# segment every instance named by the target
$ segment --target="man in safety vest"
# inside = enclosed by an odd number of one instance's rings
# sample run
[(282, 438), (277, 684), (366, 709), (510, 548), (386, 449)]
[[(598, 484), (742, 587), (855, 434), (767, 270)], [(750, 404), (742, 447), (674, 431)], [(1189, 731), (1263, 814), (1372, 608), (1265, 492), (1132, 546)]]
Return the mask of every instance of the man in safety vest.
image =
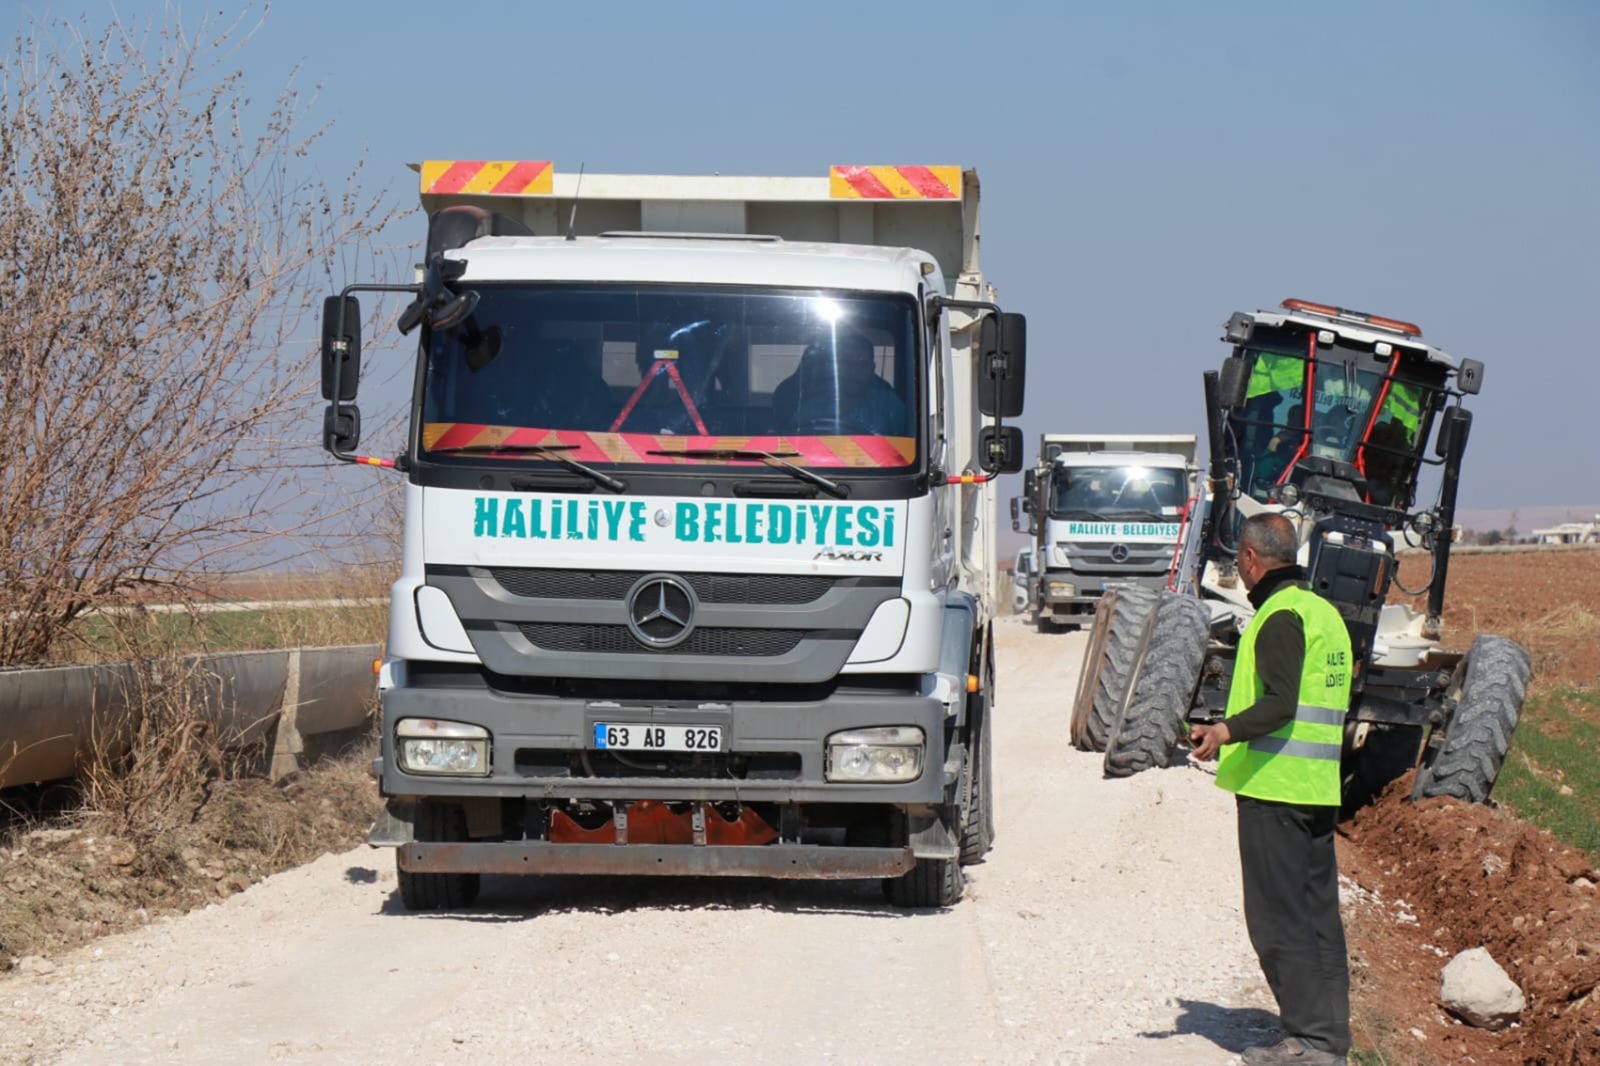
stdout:
[(1216, 784), (1236, 794), (1246, 925), (1288, 1037), (1276, 1045), (1247, 1049), (1242, 1056), (1249, 1066), (1344, 1064), (1350, 1045), (1348, 963), (1339, 905), (1334, 833), (1341, 796), (1340, 752), (1350, 689), (1352, 654), (1348, 631), (1336, 608), (1310, 590), (1303, 571), (1294, 564), (1298, 543), (1293, 525), (1280, 514), (1259, 514), (1241, 524), (1236, 567), (1257, 611), (1239, 643), (1224, 722), (1192, 727), (1196, 758), (1208, 761), (1221, 751)]

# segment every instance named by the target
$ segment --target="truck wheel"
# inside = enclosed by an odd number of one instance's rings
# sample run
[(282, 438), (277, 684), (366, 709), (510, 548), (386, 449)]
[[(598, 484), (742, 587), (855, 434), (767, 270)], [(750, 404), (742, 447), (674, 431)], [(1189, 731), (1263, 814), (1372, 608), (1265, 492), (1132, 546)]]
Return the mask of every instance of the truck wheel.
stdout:
[[(453, 874), (412, 873), (398, 868), (398, 853), (397, 849), (397, 870), (402, 901), (408, 910), (454, 909), (470, 906), (478, 897), (481, 877), (477, 874)], [(415, 822), (415, 838), (420, 842), (467, 841), (465, 814), (459, 805), (419, 799), (416, 807)]]
[(1128, 693), (1105, 750), (1104, 771), (1107, 777), (1126, 777), (1149, 768), (1169, 766), (1185, 724), (1190, 703), (1201, 674), (1209, 638), (1209, 613), (1197, 597), (1165, 591), (1160, 592), (1153, 627), (1134, 668)]
[(958, 859), (919, 859), (911, 870), (900, 876), (882, 880), (886, 899), (894, 906), (902, 908), (939, 908), (951, 906), (960, 900), (964, 889), (964, 879)]
[(1082, 668), (1082, 673), (1072, 719), (1071, 740), (1082, 751), (1104, 751), (1127, 692), (1149, 614), (1157, 602), (1156, 590), (1127, 585), (1105, 595), (1098, 606)]
[(1488, 799), (1506, 755), (1522, 708), (1531, 672), (1530, 653), (1513, 641), (1499, 636), (1479, 636), (1473, 643), (1458, 668), (1460, 694), (1455, 711), (1445, 726), (1446, 738), (1434, 757), (1419, 769), (1412, 797), (1449, 796), (1476, 804)]
[(960, 864), (969, 865), (981, 862), (993, 846), (992, 785), (992, 747), (990, 706), (992, 701), (992, 675), (991, 688), (973, 703), (979, 715), (972, 737), (966, 777), (966, 797), (961, 839)]

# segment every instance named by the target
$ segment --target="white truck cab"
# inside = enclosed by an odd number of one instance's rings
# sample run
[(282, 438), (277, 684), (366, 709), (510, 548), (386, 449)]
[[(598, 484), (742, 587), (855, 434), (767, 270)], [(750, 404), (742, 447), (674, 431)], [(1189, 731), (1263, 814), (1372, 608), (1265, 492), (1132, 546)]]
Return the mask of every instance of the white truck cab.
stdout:
[[(549, 175), (549, 164), (440, 161), (420, 167), (430, 230), (424, 273), (400, 327), (420, 327), (408, 449), (394, 464), (407, 476), (402, 574), (394, 586), (382, 698), (381, 788), (390, 801), (372, 842), (397, 846), (402, 895), (411, 907), (464, 905), (482, 873), (655, 873), (884, 878), (890, 900), (912, 906), (947, 905), (961, 895), (960, 862), (977, 860), (990, 841), (988, 729), (997, 576), (993, 476), (1020, 467), (1021, 435), (1000, 420), (1020, 414), (1025, 322), (1000, 312), (977, 264), (977, 175), (954, 168), (835, 168), (828, 178)], [(359, 371), (353, 288), (328, 301), (324, 365), (328, 450), (355, 461), (354, 379)]]
[(1103, 592), (1117, 584), (1165, 588), (1172, 565), (1185, 509), (1197, 493), (1196, 436), (1175, 434), (1097, 435), (1041, 434), (1036, 467), (1025, 474), (1023, 495), (1012, 500), (1012, 528), (1034, 534), (1036, 566), (1030, 597), (1035, 622), (1041, 629), (1080, 624), (1092, 617)]

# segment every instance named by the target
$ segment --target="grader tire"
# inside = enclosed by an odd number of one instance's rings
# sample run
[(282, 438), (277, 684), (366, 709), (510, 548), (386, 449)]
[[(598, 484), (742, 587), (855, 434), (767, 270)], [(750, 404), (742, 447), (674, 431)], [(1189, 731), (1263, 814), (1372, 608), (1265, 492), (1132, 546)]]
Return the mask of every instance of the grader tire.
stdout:
[(1460, 694), (1455, 712), (1446, 725), (1446, 738), (1432, 762), (1419, 770), (1412, 797), (1450, 796), (1473, 804), (1487, 801), (1504, 761), (1521, 712), (1531, 673), (1531, 658), (1526, 650), (1508, 638), (1481, 635), (1474, 641), (1460, 665)]
[(1133, 678), (1105, 752), (1104, 772), (1107, 777), (1126, 777), (1153, 767), (1167, 767), (1173, 759), (1205, 658), (1209, 636), (1209, 613), (1201, 601), (1193, 596), (1164, 591), (1160, 595), (1153, 628), (1133, 672)]
[(1082, 675), (1072, 719), (1071, 740), (1079, 750), (1104, 752), (1126, 697), (1149, 616), (1159, 598), (1156, 590), (1128, 585), (1108, 593), (1099, 605), (1082, 667)]

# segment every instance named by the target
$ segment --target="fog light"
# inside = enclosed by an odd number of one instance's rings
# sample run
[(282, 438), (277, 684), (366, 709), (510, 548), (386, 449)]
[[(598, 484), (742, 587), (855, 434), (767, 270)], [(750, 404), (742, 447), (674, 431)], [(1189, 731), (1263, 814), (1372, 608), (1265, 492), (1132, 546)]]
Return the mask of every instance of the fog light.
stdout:
[(489, 734), (483, 727), (444, 720), (412, 718), (400, 720), (396, 726), (396, 752), (399, 769), (412, 774), (472, 776), (487, 776), (490, 771)]
[(1075, 584), (1063, 582), (1048, 582), (1049, 595), (1060, 597), (1071, 597), (1077, 594)]
[(828, 781), (867, 783), (899, 783), (913, 781), (921, 776), (924, 753), (924, 734), (920, 728), (901, 726), (849, 730), (830, 735), (827, 740), (827, 760), (826, 777)]

